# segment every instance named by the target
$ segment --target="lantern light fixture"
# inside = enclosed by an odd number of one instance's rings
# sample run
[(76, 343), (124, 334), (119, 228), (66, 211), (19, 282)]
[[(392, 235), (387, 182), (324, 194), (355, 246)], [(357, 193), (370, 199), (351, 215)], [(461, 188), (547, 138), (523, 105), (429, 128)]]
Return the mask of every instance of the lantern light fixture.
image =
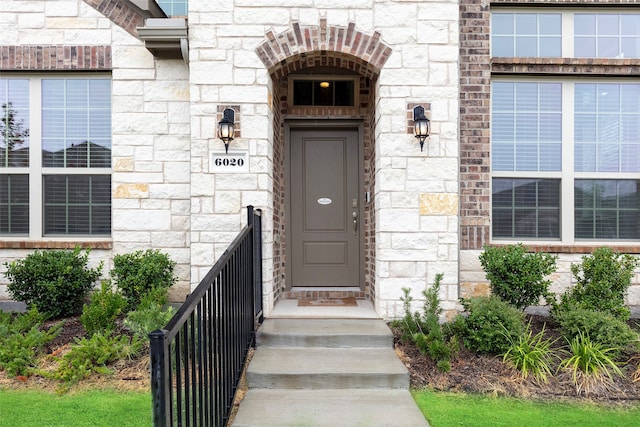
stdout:
[(218, 137), (224, 142), (225, 148), (225, 152), (228, 153), (229, 142), (233, 140), (234, 134), (234, 110), (227, 108), (223, 112), (223, 118), (219, 121), (218, 126)]
[(414, 109), (414, 129), (415, 137), (419, 140), (421, 151), (423, 151), (424, 142), (430, 133), (430, 123), (429, 119), (425, 116), (424, 112), (424, 108), (421, 106), (416, 106)]

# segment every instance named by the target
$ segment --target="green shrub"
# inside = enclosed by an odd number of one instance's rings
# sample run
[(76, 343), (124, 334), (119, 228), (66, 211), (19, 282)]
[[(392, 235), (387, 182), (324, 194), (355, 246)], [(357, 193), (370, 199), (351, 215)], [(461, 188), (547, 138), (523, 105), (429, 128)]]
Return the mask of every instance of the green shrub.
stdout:
[[(637, 345), (638, 337), (638, 333), (634, 331), (624, 322), (608, 314), (589, 309), (579, 308), (563, 311), (557, 311), (553, 318), (559, 323), (562, 336), (568, 341), (581, 334), (587, 335), (591, 340), (602, 345), (606, 348), (612, 348), (623, 350), (633, 343)], [(611, 351), (612, 358), (619, 356), (619, 351)]]
[(64, 322), (59, 322), (44, 332), (41, 328), (43, 317), (35, 308), (26, 313), (15, 316), (3, 314), (0, 327), (0, 368), (6, 371), (9, 376), (29, 375), (36, 363), (38, 355), (43, 346), (59, 335)]
[(143, 298), (137, 309), (128, 313), (124, 322), (125, 326), (141, 339), (147, 339), (149, 333), (166, 325), (175, 313), (175, 309), (167, 304), (166, 289), (162, 288), (156, 288), (147, 293)]
[(89, 335), (99, 332), (106, 332), (113, 331), (116, 318), (122, 314), (126, 306), (126, 302), (123, 296), (112, 290), (111, 284), (108, 280), (104, 280), (101, 285), (101, 289), (94, 292), (91, 296), (90, 303), (84, 305), (82, 314), (79, 319)]
[(43, 376), (68, 382), (76, 382), (88, 377), (93, 373), (108, 374), (112, 372), (107, 365), (115, 361), (123, 359), (133, 359), (140, 355), (145, 343), (137, 338), (131, 338), (125, 335), (117, 336), (109, 334), (96, 333), (89, 338), (76, 338), (74, 344), (71, 345), (71, 350), (62, 357), (57, 358), (58, 363), (53, 372), (40, 372)]
[(572, 375), (572, 380), (576, 388), (576, 393), (579, 394), (584, 391), (585, 395), (602, 387), (607, 388), (611, 383), (613, 379), (613, 374), (622, 375), (622, 372), (610, 355), (619, 349), (611, 348), (606, 348), (601, 344), (590, 339), (588, 335), (579, 332), (578, 335), (569, 341), (570, 352), (568, 357), (563, 360), (560, 365), (560, 369), (565, 369), (570, 371)]
[(425, 299), (422, 312), (411, 312), (411, 303), (413, 299), (410, 295), (410, 289), (404, 287), (402, 299), (405, 313), (402, 320), (394, 325), (401, 328), (403, 340), (414, 342), (421, 353), (426, 354), (437, 363), (438, 369), (442, 372), (449, 372), (450, 368), (450, 361), (457, 349), (457, 341), (455, 337), (447, 341), (439, 321), (442, 310), (438, 296), (443, 275), (439, 272), (435, 278), (434, 285), (422, 292)]
[[(24, 313), (14, 314), (7, 312), (0, 312), (0, 325), (6, 326), (6, 331), (8, 332), (23, 333), (28, 331), (35, 326), (39, 326), (45, 321), (45, 316), (37, 310), (38, 309), (34, 307)], [(0, 338), (2, 338), (4, 334), (0, 333)]]
[(531, 374), (538, 383), (546, 383), (551, 373), (553, 351), (551, 347), (555, 341), (553, 340), (544, 338), (545, 327), (534, 336), (529, 324), (526, 329), (525, 333), (515, 338), (508, 336), (510, 346), (503, 356), (503, 361), (510, 363), (513, 367), (519, 371), (523, 379), (527, 379)]
[(551, 282), (544, 278), (555, 271), (557, 257), (544, 253), (529, 253), (522, 244), (497, 247), (485, 247), (479, 258), (490, 284), (493, 294), (517, 308), (522, 310), (528, 306), (538, 303), (541, 297), (548, 295), (548, 288)]
[(460, 300), (468, 315), (461, 314), (457, 316), (451, 327), (462, 339), (467, 349), (480, 353), (501, 354), (507, 351), (510, 346), (510, 342), (516, 339), (524, 333), (525, 327), (523, 313), (494, 295), (486, 297), (479, 297)]
[(141, 301), (144, 295), (154, 288), (168, 288), (175, 283), (174, 270), (175, 264), (166, 254), (162, 253), (158, 250), (151, 250), (141, 251), (142, 250), (131, 253), (115, 255), (113, 259), (114, 266), (110, 273), (118, 288), (127, 301), (127, 307), (131, 310), (135, 309)]
[(624, 321), (629, 318), (630, 312), (625, 305), (625, 296), (630, 285), (634, 273), (634, 269), (638, 264), (638, 260), (629, 254), (618, 254), (606, 247), (602, 247), (595, 250), (591, 255), (583, 256), (581, 264), (572, 264), (571, 269), (577, 284), (562, 295), (559, 307), (554, 307), (554, 312), (558, 310), (568, 311), (573, 308), (583, 308), (608, 313)]
[(5, 263), (7, 270), (4, 275), (11, 281), (8, 285), (8, 291), (14, 300), (24, 302), (30, 307), (35, 307), (48, 318), (59, 318), (76, 314), (81, 308), (84, 299), (101, 273), (102, 263), (96, 268), (87, 268), (89, 249), (82, 254), (79, 247), (72, 251), (58, 250), (36, 251), (24, 258), (10, 263)]

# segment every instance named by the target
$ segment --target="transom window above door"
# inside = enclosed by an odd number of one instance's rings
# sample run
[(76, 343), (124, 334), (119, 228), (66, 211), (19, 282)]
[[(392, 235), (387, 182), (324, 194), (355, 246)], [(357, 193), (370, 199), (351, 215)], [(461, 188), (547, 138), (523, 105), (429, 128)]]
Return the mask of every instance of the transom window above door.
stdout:
[(294, 77), (290, 86), (292, 93), (293, 104), (296, 106), (321, 106), (352, 107), (356, 105), (356, 77), (315, 77)]

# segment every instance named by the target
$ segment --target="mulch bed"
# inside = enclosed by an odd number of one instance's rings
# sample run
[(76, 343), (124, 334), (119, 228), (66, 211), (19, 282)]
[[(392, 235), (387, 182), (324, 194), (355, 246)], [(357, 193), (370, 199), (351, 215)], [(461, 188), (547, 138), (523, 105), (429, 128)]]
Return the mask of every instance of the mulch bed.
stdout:
[[(98, 388), (131, 391), (141, 391), (150, 390), (149, 357), (148, 352), (138, 359), (130, 361), (120, 361), (109, 367), (113, 371), (113, 375), (93, 375), (89, 378), (72, 385), (73, 390), (82, 390)], [(42, 362), (41, 368), (46, 367), (53, 362), (54, 357), (60, 357), (70, 349), (70, 345), (74, 343), (76, 338), (80, 339), (87, 336), (85, 328), (79, 321), (79, 316), (64, 318), (64, 324), (60, 333), (57, 337), (45, 345), (42, 352), (46, 355)], [(53, 391), (59, 391), (63, 383), (51, 380), (35, 375), (28, 377), (8, 377), (5, 371), (0, 370), (0, 390), (4, 388), (11, 389), (35, 389)], [(118, 334), (126, 333), (119, 321), (115, 329)], [(59, 321), (46, 321), (43, 325), (46, 329)]]
[[(447, 373), (439, 372), (434, 362), (422, 353), (411, 343), (402, 343), (399, 338), (399, 331), (393, 330), (396, 337), (396, 351), (410, 372), (412, 387), (455, 392), (478, 393), (505, 396), (521, 397), (545, 400), (576, 400), (636, 404), (640, 403), (640, 381), (633, 382), (634, 374), (640, 363), (640, 352), (623, 355), (627, 362), (621, 368), (625, 374), (623, 377), (615, 376), (615, 382), (608, 387), (601, 387), (586, 394), (582, 392), (578, 394), (571, 378), (571, 374), (567, 372), (556, 373), (547, 383), (539, 384), (530, 379), (522, 380), (517, 371), (502, 361), (502, 356), (478, 355), (462, 348), (459, 354), (451, 363), (451, 371)], [(559, 335), (548, 318), (533, 315), (529, 317), (534, 335), (546, 324), (545, 335), (556, 339)], [(564, 343), (559, 339), (554, 346), (559, 347)]]

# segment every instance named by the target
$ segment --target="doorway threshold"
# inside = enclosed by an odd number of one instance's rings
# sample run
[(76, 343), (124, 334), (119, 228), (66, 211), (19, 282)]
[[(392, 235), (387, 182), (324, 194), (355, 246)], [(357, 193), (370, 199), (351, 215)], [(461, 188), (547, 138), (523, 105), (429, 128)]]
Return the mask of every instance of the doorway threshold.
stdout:
[(271, 318), (339, 318), (362, 319), (382, 319), (376, 312), (371, 301), (362, 299), (356, 299), (356, 306), (299, 306), (298, 299), (284, 299), (277, 302), (272, 312), (266, 317)]

